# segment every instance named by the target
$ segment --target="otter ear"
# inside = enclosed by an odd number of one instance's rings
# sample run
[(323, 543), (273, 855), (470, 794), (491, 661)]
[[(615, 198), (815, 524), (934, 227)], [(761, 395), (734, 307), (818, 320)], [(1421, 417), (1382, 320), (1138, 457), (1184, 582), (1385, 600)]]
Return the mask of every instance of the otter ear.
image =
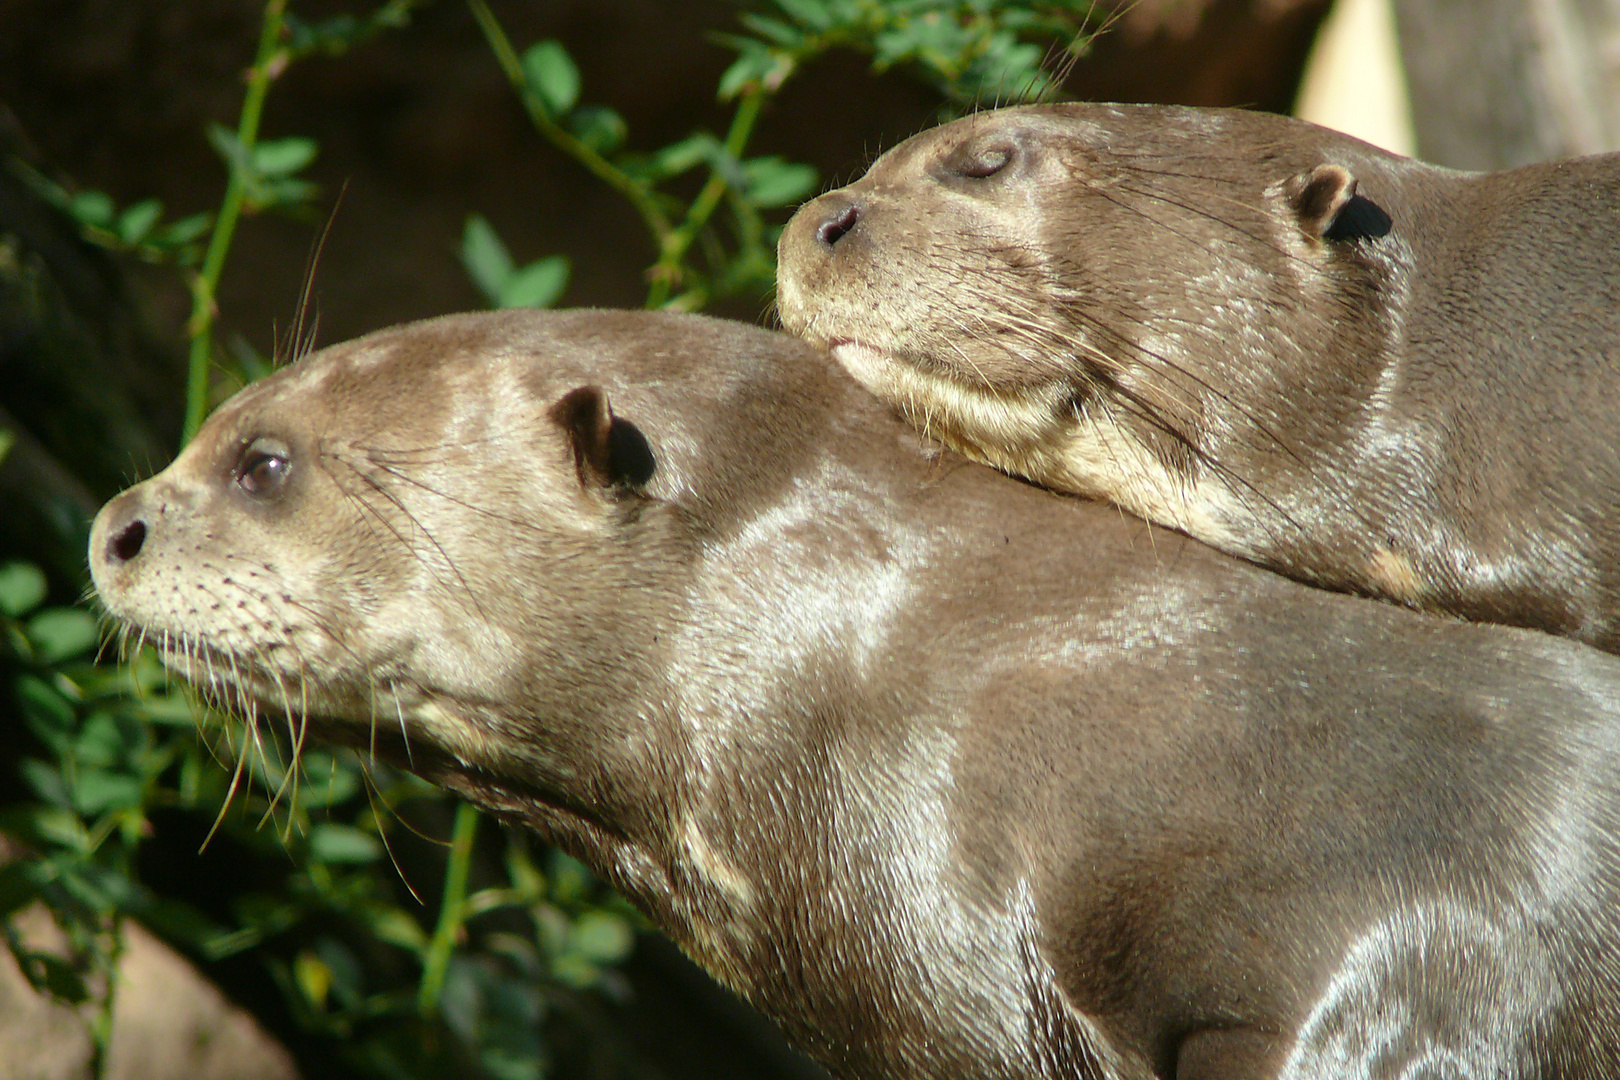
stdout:
[(652, 477), (656, 461), (645, 438), (634, 425), (613, 415), (606, 392), (599, 387), (587, 385), (569, 391), (551, 407), (551, 415), (570, 437), (581, 484), (589, 487), (642, 486)]
[(1357, 180), (1349, 171), (1338, 165), (1322, 164), (1285, 182), (1284, 193), (1293, 206), (1299, 224), (1308, 236), (1329, 241), (1341, 241), (1379, 237), (1389, 234), (1392, 222), (1388, 215), (1372, 201), (1357, 194)]

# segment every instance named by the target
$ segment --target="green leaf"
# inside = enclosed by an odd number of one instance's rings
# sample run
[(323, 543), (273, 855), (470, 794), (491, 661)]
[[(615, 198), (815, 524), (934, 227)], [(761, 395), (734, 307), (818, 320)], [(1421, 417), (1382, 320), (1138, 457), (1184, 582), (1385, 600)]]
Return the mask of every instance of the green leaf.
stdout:
[(569, 118), (569, 126), (579, 140), (600, 154), (607, 155), (612, 153), (624, 144), (628, 131), (627, 124), (617, 112), (605, 106), (585, 105), (575, 109)]
[(227, 958), (257, 946), (266, 935), (261, 929), (250, 927), (216, 935), (199, 941), (197, 947), (205, 958), (216, 961)]
[(779, 46), (790, 49), (798, 48), (802, 45), (805, 35), (798, 28), (774, 19), (745, 13), (740, 16), (741, 21), (753, 32)]
[(67, 204), (68, 212), (81, 223), (103, 228), (111, 227), (115, 213), (114, 201), (104, 193), (97, 191), (85, 191), (73, 196)]
[(331, 937), (323, 937), (315, 944), (315, 951), (326, 966), (330, 975), (330, 985), (333, 995), (343, 1007), (352, 1009), (358, 1005), (364, 988), (364, 974), (361, 964), (354, 954), (345, 944)]
[(553, 896), (561, 903), (567, 904), (582, 901), (593, 887), (595, 880), (584, 864), (558, 850), (553, 849), (550, 854), (548, 867)]
[(553, 904), (539, 903), (530, 910), (537, 933), (537, 940), (548, 958), (553, 960), (569, 951), (569, 944), (572, 932), (572, 925), (566, 915)]
[(158, 245), (168, 247), (177, 247), (196, 239), (208, 230), (212, 225), (213, 219), (211, 213), (201, 212), (178, 220), (167, 225), (158, 231), (152, 239)]
[(88, 1000), (89, 994), (83, 979), (66, 960), (52, 954), (40, 952), (16, 954), (20, 969), (36, 991), (49, 994), (59, 1002), (76, 1006)]
[(581, 954), (596, 964), (616, 963), (629, 955), (634, 943), (634, 935), (627, 921), (616, 915), (603, 911), (589, 911), (582, 915), (574, 927), (571, 945)]
[(47, 583), (44, 575), (36, 566), (21, 562), (8, 562), (0, 566), (0, 613), (13, 617), (19, 616), (31, 610), (44, 600), (47, 590)]
[(350, 826), (333, 823), (323, 823), (313, 826), (309, 836), (309, 850), (312, 857), (323, 863), (365, 863), (380, 860), (385, 850), (375, 835)]
[(125, 244), (134, 245), (144, 240), (162, 214), (162, 203), (155, 199), (147, 199), (128, 208), (119, 216), (116, 229), (118, 236)]
[(95, 618), (84, 611), (73, 608), (51, 608), (39, 613), (26, 625), (26, 634), (44, 663), (52, 664), (85, 653), (99, 642), (99, 631)]
[(15, 432), (9, 429), (4, 428), (0, 428), (0, 462), (2, 464), (15, 444), (16, 438)]
[(440, 1015), (450, 1029), (469, 1045), (477, 1045), (483, 1020), (484, 1004), (484, 985), (492, 977), (487, 966), (460, 954), (452, 956), (447, 967), (439, 1000)]
[(656, 175), (664, 177), (679, 175), (711, 159), (722, 149), (721, 145), (713, 136), (706, 133), (698, 133), (666, 147), (654, 154), (649, 164), (649, 170)]
[(208, 128), (207, 137), (233, 174), (246, 174), (250, 172), (251, 161), (249, 153), (234, 131), (218, 124), (213, 124)]
[(39, 884), (36, 880), (29, 862), (17, 861), (0, 866), (0, 920), (6, 919), (13, 913), (33, 901), (39, 894)]
[(506, 857), (506, 867), (512, 887), (515, 891), (527, 896), (537, 898), (544, 895), (546, 882), (544, 876), (534, 864), (523, 844), (515, 840), (509, 841)]
[(779, 66), (779, 58), (764, 45), (754, 41), (739, 42), (739, 56), (722, 75), (718, 85), (717, 96), (722, 101), (734, 99), (753, 83), (766, 83), (768, 78)]
[(74, 787), (74, 805), (85, 817), (92, 817), (114, 808), (126, 808), (140, 806), (144, 789), (139, 779), (127, 774), (87, 768), (79, 770)]
[(558, 981), (577, 989), (588, 989), (597, 983), (600, 977), (600, 968), (582, 955), (570, 952), (554, 958), (551, 967), (552, 974)]
[(540, 1034), (540, 1022), (544, 1012), (544, 1004), (537, 986), (530, 982), (500, 975), (492, 968), (492, 975), (482, 986), (482, 1014), (480, 1028), (480, 1062), (494, 1080), (540, 1080), (546, 1073), (545, 1046)]
[(36, 847), (61, 847), (77, 852), (87, 847), (88, 835), (79, 817), (65, 808), (68, 798), (65, 781), (59, 773), (37, 760), (27, 759), (19, 763), (18, 769), (28, 783), (38, 791), (41, 782), (46, 786), (55, 785), (60, 794), (59, 806), (30, 804), (8, 808), (0, 818), (0, 829)]
[(380, 907), (364, 909), (361, 913), (372, 934), (379, 940), (392, 944), (419, 955), (427, 948), (428, 938), (419, 923), (398, 907)]
[(799, 23), (819, 31), (825, 31), (832, 26), (832, 14), (824, 0), (775, 0), (776, 5)]
[(71, 872), (64, 872), (59, 879), (63, 886), (82, 898), (99, 912), (109, 916), (116, 910), (128, 912), (143, 904), (144, 890), (141, 885), (129, 877), (127, 872), (94, 863), (81, 863)]
[(158, 695), (138, 701), (132, 711), (137, 718), (148, 723), (161, 726), (192, 728), (199, 722), (190, 700), (182, 694), (172, 693)]
[(56, 734), (70, 734), (77, 729), (77, 716), (73, 703), (56, 688), (31, 675), (18, 676), (15, 685), (17, 698), (25, 718), (33, 729), (48, 742)]
[(141, 911), (141, 919), (147, 926), (168, 937), (206, 951), (209, 945), (225, 936), (228, 932), (200, 910), (187, 903), (173, 898), (156, 897)]
[(501, 292), (514, 270), (513, 262), (505, 246), (500, 240), (487, 220), (482, 215), (474, 214), (468, 217), (464, 232), (461, 255), (463, 263), (474, 281), (492, 304), (499, 304)]
[(97, 712), (85, 720), (73, 748), (73, 756), (79, 764), (94, 767), (106, 767), (123, 760), (132, 748), (112, 716), (106, 712)]
[(311, 751), (304, 754), (303, 761), (304, 772), (308, 782), (303, 787), (303, 796), (311, 806), (334, 806), (345, 802), (359, 790), (361, 784), (358, 768), (351, 764), (339, 762), (329, 754)]
[(550, 306), (561, 294), (569, 279), (570, 267), (568, 259), (562, 256), (551, 256), (533, 262), (512, 274), (499, 290), (498, 306), (503, 308), (518, 307), (546, 308)]
[(302, 914), (297, 906), (277, 897), (263, 893), (244, 893), (236, 896), (231, 905), (244, 931), (252, 930), (264, 935), (278, 933), (296, 924)]
[(317, 144), (311, 139), (295, 137), (278, 140), (264, 141), (256, 144), (252, 152), (252, 162), (258, 172), (267, 177), (285, 177), (297, 172), (309, 164), (317, 154)]
[(524, 53), (521, 62), (526, 81), (553, 116), (567, 115), (577, 101), (580, 89), (580, 76), (579, 71), (564, 47), (556, 40), (546, 40), (533, 45)]
[(295, 981), (306, 1002), (318, 1011), (323, 1011), (332, 981), (332, 972), (325, 962), (313, 952), (305, 950), (298, 954), (293, 963), (293, 973)]
[(484, 1071), (495, 1080), (541, 1080), (547, 1074), (546, 1061), (537, 1035), (529, 1035), (528, 1039), (536, 1044), (532, 1052), (526, 1046), (518, 1050), (502, 1045), (496, 1046), (486, 1045), (481, 1050), (479, 1059)]
[(481, 943), (482, 951), (494, 956), (498, 956), (509, 962), (522, 978), (533, 980), (543, 977), (544, 965), (536, 941), (530, 936), (514, 933), (495, 931), (483, 936)]
[(746, 194), (750, 202), (762, 208), (776, 207), (798, 202), (814, 191), (819, 178), (816, 170), (809, 165), (790, 163), (776, 157), (762, 157), (745, 162), (743, 167), (747, 182)]
[(319, 192), (319, 186), (311, 182), (297, 179), (269, 179), (259, 185), (256, 195), (252, 200), (254, 207), (262, 208), (295, 206), (309, 201)]

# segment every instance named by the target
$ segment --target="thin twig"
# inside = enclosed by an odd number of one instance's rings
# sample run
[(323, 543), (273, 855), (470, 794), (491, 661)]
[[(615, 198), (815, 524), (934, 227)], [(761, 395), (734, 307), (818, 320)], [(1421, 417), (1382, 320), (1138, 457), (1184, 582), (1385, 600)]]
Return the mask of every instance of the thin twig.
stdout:
[[(193, 311), (186, 327), (190, 341), (186, 410), (182, 439), (182, 447), (195, 435), (207, 412), (213, 323), (216, 311), (215, 295), (226, 257), (245, 201), (245, 184), (239, 168), (232, 168), (227, 187), (202, 265), (192, 282)], [(250, 152), (256, 142), (264, 102), (270, 83), (284, 67), (281, 39), (287, 0), (267, 0), (257, 53), (248, 75), (248, 86), (236, 135), (243, 150)]]
[(438, 920), (424, 960), (424, 968), (418, 991), (418, 1012), (425, 1017), (430, 1017), (436, 1012), (454, 945), (463, 923), (471, 855), (478, 821), (477, 811), (469, 804), (462, 802), (457, 805)]
[(519, 98), (534, 124), (543, 136), (628, 200), (640, 215), (661, 251), (673, 228), (646, 186), (615, 166), (594, 149), (557, 124), (530, 88), (520, 60), (509, 39), (483, 0), (468, 0), (469, 7), (484, 33), (499, 64), (518, 93)]

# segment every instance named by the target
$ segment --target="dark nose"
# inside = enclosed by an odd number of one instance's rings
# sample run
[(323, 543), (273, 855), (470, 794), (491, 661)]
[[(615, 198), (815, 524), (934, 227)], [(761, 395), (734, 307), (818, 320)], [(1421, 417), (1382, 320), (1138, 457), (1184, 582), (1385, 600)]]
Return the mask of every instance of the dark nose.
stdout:
[(101, 512), (100, 532), (103, 539), (99, 555), (107, 566), (116, 567), (129, 563), (139, 555), (146, 540), (149, 528), (146, 500), (140, 497), (140, 491), (132, 490), (112, 500)]
[(144, 542), (147, 529), (144, 521), (137, 519), (128, 524), (121, 530), (110, 537), (107, 554), (110, 562), (127, 563), (138, 555)]
[(831, 247), (856, 227), (860, 216), (860, 208), (854, 201), (838, 200), (830, 207), (815, 231), (816, 239), (825, 246)]

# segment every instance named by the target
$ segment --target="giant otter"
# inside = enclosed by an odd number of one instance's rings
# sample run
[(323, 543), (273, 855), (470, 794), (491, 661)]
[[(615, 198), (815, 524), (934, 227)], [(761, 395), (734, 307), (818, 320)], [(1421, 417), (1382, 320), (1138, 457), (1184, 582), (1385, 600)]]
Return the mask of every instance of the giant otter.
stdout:
[(805, 204), (782, 234), (778, 302), (785, 328), (833, 351), (861, 381), (930, 432), (973, 456), (1057, 489), (1097, 496), (1301, 580), (1474, 619), (1536, 627), (1620, 651), (1620, 154), (1472, 175), (1423, 165), (1298, 120), (1234, 110), (1071, 104), (1008, 109), (965, 118), (918, 135), (881, 156), (862, 180)]
[(89, 554), (106, 607), (214, 695), (297, 712), (318, 736), (379, 751), (556, 840), (615, 884), (697, 959), (842, 1078), (1243, 1079), (1412, 1076), (1607, 1080), (1620, 1064), (1620, 660), (1542, 634), (1443, 620), (1298, 584), (1098, 505), (1020, 484), (923, 441), (824, 356), (786, 337), (693, 315), (509, 311), (420, 322), (326, 349), (246, 389), (220, 409), (170, 468), (112, 500), (96, 518)]

